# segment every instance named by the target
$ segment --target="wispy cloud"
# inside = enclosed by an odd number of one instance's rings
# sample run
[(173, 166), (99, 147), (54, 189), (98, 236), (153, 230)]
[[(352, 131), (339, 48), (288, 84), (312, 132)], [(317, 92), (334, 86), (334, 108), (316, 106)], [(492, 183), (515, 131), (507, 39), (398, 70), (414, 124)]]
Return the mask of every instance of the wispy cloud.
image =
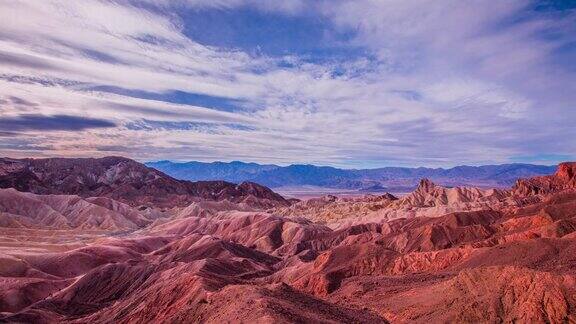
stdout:
[[(306, 162), (351, 166), (400, 165), (449, 165), (471, 163), (542, 160), (536, 156), (571, 156), (576, 152), (575, 135), (576, 70), (574, 66), (576, 13), (570, 8), (557, 9), (522, 0), (499, 2), (487, 6), (485, 1), (429, 0), (422, 1), (370, 0), (340, 1), (162, 0), (128, 1), (87, 0), (80, 2), (43, 0), (0, 2), (0, 126), (2, 155), (24, 156), (125, 154), (140, 159), (244, 160), (281, 163)], [(226, 27), (237, 30), (216, 45), (195, 38), (199, 31), (217, 37), (228, 20), (205, 21), (195, 33), (189, 33), (195, 22), (190, 13), (231, 16), (244, 15)], [(255, 32), (261, 25), (272, 30), (276, 40)], [(285, 27), (265, 20), (284, 16)], [(298, 35), (307, 35), (306, 46), (298, 46)], [(237, 39), (238, 34), (253, 36), (249, 41)], [(7, 145), (17, 139), (26, 145)]]

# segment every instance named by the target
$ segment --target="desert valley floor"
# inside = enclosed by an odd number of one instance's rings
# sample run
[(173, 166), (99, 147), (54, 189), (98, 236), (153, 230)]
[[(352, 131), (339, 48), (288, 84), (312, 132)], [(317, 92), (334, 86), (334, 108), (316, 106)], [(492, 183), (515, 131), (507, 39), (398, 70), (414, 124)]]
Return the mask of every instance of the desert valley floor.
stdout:
[(418, 323), (456, 322), (517, 323), (541, 322), (554, 323), (576, 322), (576, 163), (561, 163), (554, 175), (521, 179), (510, 189), (445, 188), (423, 178), (416, 190), (399, 198), (391, 194), (345, 197), (327, 196), (305, 200), (287, 199), (265, 187), (249, 182), (234, 184), (221, 181), (192, 182), (179, 180), (129, 159), (110, 157), (98, 159), (0, 159), (0, 322), (41, 323), (69, 322), (78, 323)]

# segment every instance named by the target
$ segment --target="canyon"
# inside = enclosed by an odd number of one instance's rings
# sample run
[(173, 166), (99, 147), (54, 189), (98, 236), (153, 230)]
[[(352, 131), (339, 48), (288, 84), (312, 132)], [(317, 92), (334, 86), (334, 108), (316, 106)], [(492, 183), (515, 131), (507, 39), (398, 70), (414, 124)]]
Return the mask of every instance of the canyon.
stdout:
[(419, 179), (414, 190), (400, 197), (391, 193), (361, 195), (352, 197), (332, 195), (302, 200), (286, 198), (255, 182), (197, 181), (178, 180), (158, 170), (126, 158), (110, 157), (95, 159), (0, 159), (0, 322), (19, 323), (109, 323), (160, 322), (237, 323), (339, 323), (534, 322), (563, 323), (576, 321), (576, 162), (561, 163), (553, 174), (517, 179), (511, 187), (442, 186), (430, 179)]

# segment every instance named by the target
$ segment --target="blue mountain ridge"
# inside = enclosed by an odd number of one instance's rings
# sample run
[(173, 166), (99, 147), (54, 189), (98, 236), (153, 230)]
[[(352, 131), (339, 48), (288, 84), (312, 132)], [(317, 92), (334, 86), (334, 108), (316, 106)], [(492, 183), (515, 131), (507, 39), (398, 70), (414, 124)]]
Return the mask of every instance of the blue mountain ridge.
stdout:
[(320, 187), (374, 191), (411, 189), (415, 187), (421, 178), (427, 178), (440, 185), (451, 186), (509, 187), (519, 178), (524, 178), (555, 173), (556, 166), (549, 166), (517, 163), (511, 164), (475, 166), (459, 166), (451, 168), (427, 168), (387, 167), (372, 169), (342, 169), (333, 167), (297, 164), (286, 166), (281, 166), (270, 164), (247, 163), (239, 161), (225, 162), (175, 162), (165, 161), (147, 162), (146, 165), (161, 171), (175, 178), (194, 181), (205, 180), (223, 180), (236, 183), (244, 181), (252, 181), (273, 188), (293, 186), (316, 186)]

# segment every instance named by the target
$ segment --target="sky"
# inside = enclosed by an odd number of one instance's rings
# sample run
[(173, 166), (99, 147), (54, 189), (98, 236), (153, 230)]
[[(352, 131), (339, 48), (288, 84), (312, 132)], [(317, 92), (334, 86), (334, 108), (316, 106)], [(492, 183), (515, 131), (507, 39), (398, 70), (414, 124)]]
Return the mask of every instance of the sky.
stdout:
[(482, 0), (146, 0), (42, 0), (0, 0), (0, 157), (92, 157), (119, 155), (143, 161), (160, 160), (241, 161), (279, 164), (306, 163), (355, 168), (387, 166), (415, 166), (446, 167), (464, 164), (524, 163), (551, 164), (576, 158), (576, 1)]

